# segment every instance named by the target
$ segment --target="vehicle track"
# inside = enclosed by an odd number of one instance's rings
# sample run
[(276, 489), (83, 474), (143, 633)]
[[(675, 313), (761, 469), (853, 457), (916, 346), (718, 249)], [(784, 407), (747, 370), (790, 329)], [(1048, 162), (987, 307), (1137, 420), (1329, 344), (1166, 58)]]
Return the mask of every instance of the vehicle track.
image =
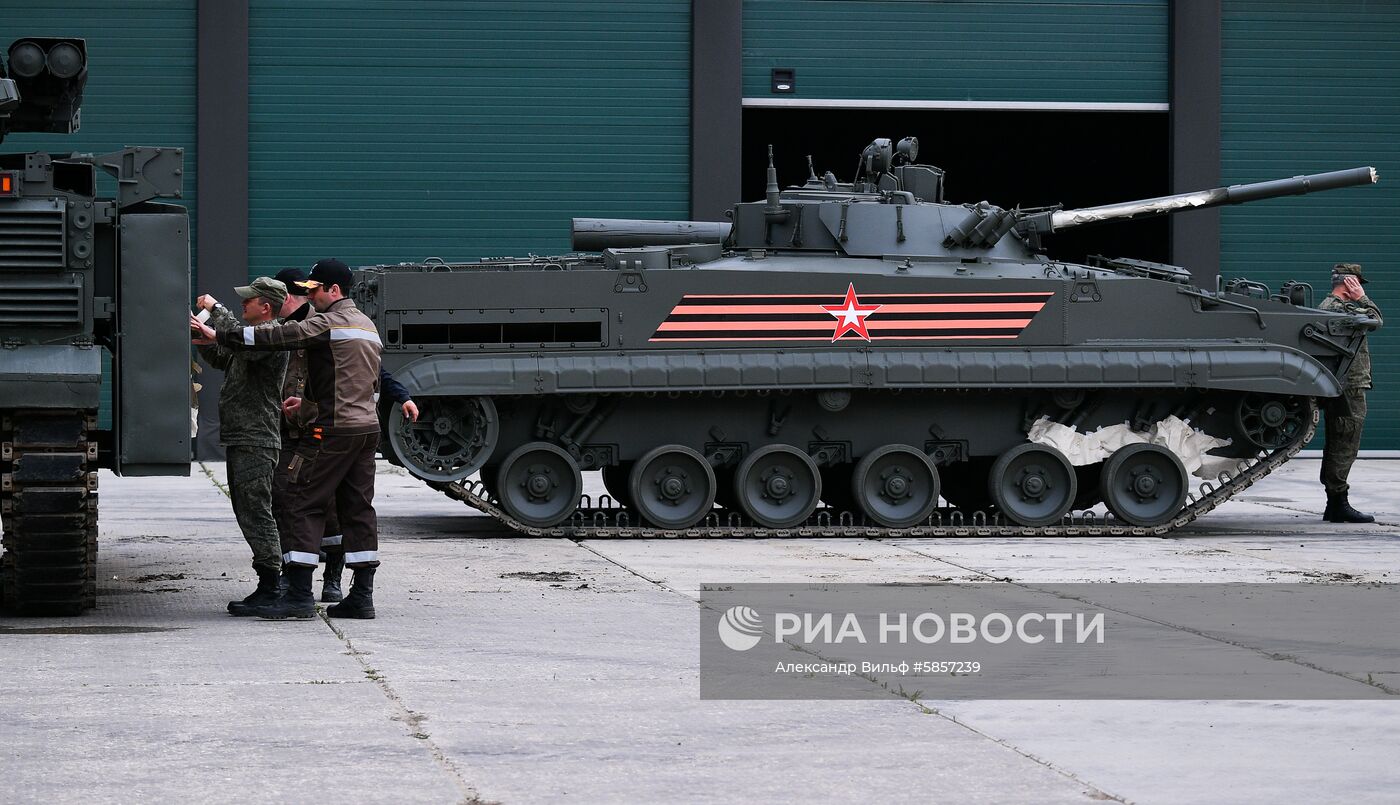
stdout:
[(1313, 437), (1319, 420), (1318, 408), (1313, 404), (1305, 431), (1296, 441), (1240, 462), (1234, 474), (1202, 483), (1187, 495), (1187, 504), (1167, 523), (1150, 527), (1136, 526), (1091, 512), (1072, 513), (1055, 525), (1032, 527), (1002, 521), (999, 515), (950, 509), (936, 510), (925, 522), (906, 528), (892, 528), (871, 524), (861, 514), (822, 508), (800, 526), (778, 529), (759, 526), (739, 513), (716, 509), (700, 525), (685, 529), (665, 529), (634, 521), (635, 514), (616, 505), (607, 495), (600, 495), (596, 505), (585, 495), (583, 505), (561, 525), (545, 528), (525, 525), (505, 512), (479, 482), (465, 479), (451, 483), (429, 482), (430, 486), (484, 513), (517, 532), (531, 536), (582, 539), (619, 538), (721, 538), (858, 537), (862, 538), (1000, 536), (1010, 537), (1099, 536), (1165, 536), (1209, 512), (1281, 466), (1299, 452)]
[(0, 514), (4, 521), (3, 541), (4, 553), (0, 560), (0, 604), (5, 610), (27, 615), (76, 615), (96, 604), (97, 503), (96, 442), (88, 442), (88, 434), (96, 428), (95, 416), (78, 412), (53, 413), (7, 412), (0, 423)]

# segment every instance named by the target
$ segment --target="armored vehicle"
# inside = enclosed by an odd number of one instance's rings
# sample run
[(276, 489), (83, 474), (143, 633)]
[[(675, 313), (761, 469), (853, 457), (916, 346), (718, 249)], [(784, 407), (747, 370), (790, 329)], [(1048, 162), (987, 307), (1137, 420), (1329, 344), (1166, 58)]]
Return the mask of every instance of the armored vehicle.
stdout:
[[(910, 534), (1163, 533), (1205, 512), (1286, 460), (1314, 433), (1318, 403), (1339, 395), (1338, 380), (1373, 320), (1315, 310), (1310, 285), (1293, 282), (1276, 292), (1244, 279), (1200, 289), (1184, 268), (1132, 259), (1054, 260), (1042, 253), (1044, 235), (1079, 225), (1373, 183), (1375, 170), (1363, 168), (1084, 209), (1012, 209), (944, 201), (942, 171), (917, 162), (917, 141), (872, 142), (849, 183), (811, 171), (805, 184), (780, 191), (770, 153), (765, 200), (736, 204), (724, 223), (574, 219), (574, 255), (453, 264), (440, 261), (362, 268), (353, 294), (381, 329), (386, 366), (413, 391), (423, 415), (412, 424), (393, 411), (386, 426), (391, 453), (413, 474), (525, 533), (591, 536), (610, 534)], [(600, 471), (608, 495), (583, 496), (584, 471)]]
[[(97, 530), (97, 469), (104, 466), (124, 475), (188, 475), (190, 457), (190, 388), (187, 312), (189, 297), (189, 227), (185, 208), (154, 200), (181, 196), (182, 149), (131, 147), (105, 154), (14, 153), (0, 155), (0, 507), (4, 552), (0, 572), (4, 608), (26, 614), (76, 614), (95, 605)], [(12, 43), (0, 68), (0, 138), (15, 132), (72, 133), (78, 129), (87, 68), (87, 47), (83, 39), (26, 37)], [(105, 358), (110, 358), (110, 427), (98, 420)], [(99, 172), (116, 178), (113, 192), (99, 190)]]

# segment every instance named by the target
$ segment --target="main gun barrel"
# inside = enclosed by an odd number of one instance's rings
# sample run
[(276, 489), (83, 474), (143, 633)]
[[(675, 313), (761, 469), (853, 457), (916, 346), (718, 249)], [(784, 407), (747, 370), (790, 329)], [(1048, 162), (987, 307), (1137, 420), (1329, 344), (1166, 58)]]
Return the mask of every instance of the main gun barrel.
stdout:
[(1080, 209), (1050, 211), (1030, 215), (1025, 220), (1027, 228), (1040, 232), (1050, 232), (1103, 221), (1151, 216), (1181, 211), (1242, 203), (1265, 199), (1375, 183), (1379, 175), (1374, 167), (1360, 167), (1352, 169), (1204, 190), (1149, 199)]
[(572, 248), (576, 251), (600, 251), (613, 248), (630, 248), (646, 246), (662, 246), (704, 243), (721, 244), (728, 238), (732, 225), (727, 222), (667, 221), (628, 219), (573, 218), (572, 223)]

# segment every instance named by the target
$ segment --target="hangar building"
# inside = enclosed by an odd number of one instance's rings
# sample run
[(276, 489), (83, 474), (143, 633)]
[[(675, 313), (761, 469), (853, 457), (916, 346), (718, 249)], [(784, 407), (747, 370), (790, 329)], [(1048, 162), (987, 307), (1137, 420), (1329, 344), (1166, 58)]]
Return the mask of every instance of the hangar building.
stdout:
[[(948, 196), (955, 201), (1081, 206), (1362, 165), (1378, 166), (1383, 182), (1374, 188), (1304, 196), (1084, 231), (1051, 246), (1065, 257), (1102, 253), (1175, 262), (1210, 284), (1218, 274), (1277, 283), (1295, 277), (1325, 287), (1329, 265), (1342, 259), (1367, 265), (1372, 295), (1387, 313), (1400, 309), (1400, 4), (1347, 0), (578, 0), (447, 2), (442, 0), (50, 0), (6, 9), (9, 34), (64, 34), (88, 38), (90, 69), (81, 133), (64, 141), (12, 136), (4, 148), (104, 151), (128, 144), (183, 146), (187, 155), (186, 200), (196, 219), (196, 288), (220, 293), (246, 278), (333, 255), (355, 264), (567, 252), (569, 217), (714, 218), (730, 201), (761, 195), (765, 146), (774, 144), (784, 185), (806, 179), (806, 156), (843, 177), (854, 169), (858, 149), (875, 136), (920, 138), (922, 160), (948, 169)], [(1377, 379), (1364, 446), (1369, 450), (1400, 450), (1400, 326), (1373, 336)]]

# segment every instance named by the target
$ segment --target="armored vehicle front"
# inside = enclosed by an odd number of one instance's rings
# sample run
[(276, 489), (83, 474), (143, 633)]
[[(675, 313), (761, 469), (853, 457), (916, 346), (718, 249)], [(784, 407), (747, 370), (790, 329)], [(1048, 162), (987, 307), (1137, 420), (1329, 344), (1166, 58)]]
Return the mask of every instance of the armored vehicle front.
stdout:
[[(97, 470), (101, 466), (125, 475), (186, 475), (190, 464), (190, 365), (184, 313), (189, 300), (189, 226), (185, 208), (155, 200), (181, 196), (183, 154), (179, 148), (132, 147), (106, 154), (0, 153), (0, 423), (0, 517), (4, 523), (4, 552), (0, 572), (4, 609), (32, 614), (75, 614), (96, 604)], [(12, 132), (72, 133), (76, 130), (89, 61), (83, 39), (26, 37), (13, 42), (0, 69), (0, 140)], [(110, 422), (99, 421), (104, 353), (110, 360)], [(115, 178), (115, 192), (99, 188), (103, 172)]]

